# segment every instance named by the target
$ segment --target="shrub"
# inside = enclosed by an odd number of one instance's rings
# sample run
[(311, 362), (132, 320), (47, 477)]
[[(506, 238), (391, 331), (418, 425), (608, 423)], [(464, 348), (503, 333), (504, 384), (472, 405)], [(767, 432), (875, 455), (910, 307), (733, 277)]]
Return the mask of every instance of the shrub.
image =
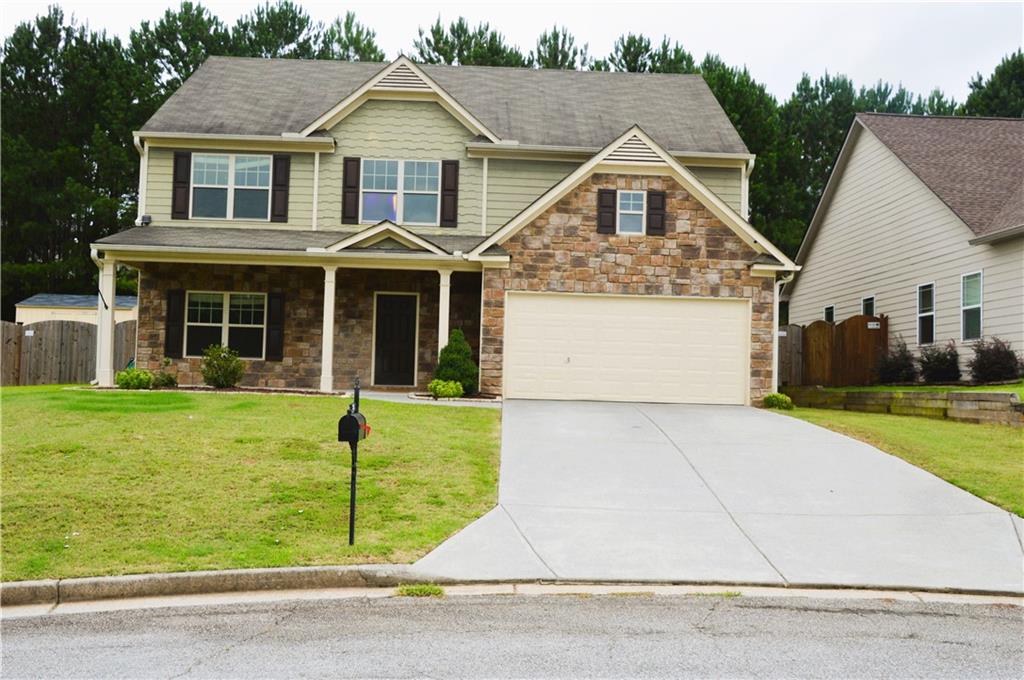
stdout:
[(153, 382), (153, 374), (146, 370), (133, 367), (117, 372), (115, 376), (115, 383), (120, 389), (135, 390), (151, 389)]
[(435, 584), (424, 583), (420, 584), (403, 584), (398, 586), (396, 590), (396, 594), (401, 597), (445, 597), (445, 592), (443, 587)]
[(770, 393), (764, 396), (763, 403), (765, 408), (788, 410), (792, 410), (794, 406), (792, 399), (787, 395), (779, 393)]
[(241, 379), (245, 369), (244, 363), (240, 360), (236, 351), (221, 345), (211, 345), (204, 350), (204, 355), (201, 364), (201, 370), (205, 384), (218, 388), (229, 388), (235, 386)]
[(993, 337), (989, 343), (982, 339), (973, 344), (974, 356), (967, 364), (974, 381), (979, 383), (1012, 380), (1019, 376), (1022, 368), (1021, 360), (1011, 348), (1010, 343), (997, 338)]
[(429, 383), (428, 388), (429, 392), (435, 399), (442, 398), (458, 398), (463, 396), (464, 392), (462, 385), (458, 381), (435, 379)]
[(932, 346), (922, 347), (918, 361), (922, 378), (927, 383), (941, 383), (956, 382), (960, 380), (961, 374), (959, 366), (959, 356), (955, 342), (951, 341), (943, 348)]
[(906, 383), (915, 381), (917, 376), (914, 357), (901, 337), (881, 358), (878, 365), (879, 381), (884, 384), (893, 383)]
[(464, 394), (471, 395), (476, 393), (478, 388), (478, 368), (472, 358), (472, 351), (461, 329), (453, 329), (450, 334), (448, 344), (441, 350), (435, 375), (437, 379), (447, 381), (456, 381), (461, 384)]
[(153, 375), (152, 387), (155, 389), (160, 388), (169, 388), (176, 387), (178, 383), (174, 375), (163, 371), (159, 371)]

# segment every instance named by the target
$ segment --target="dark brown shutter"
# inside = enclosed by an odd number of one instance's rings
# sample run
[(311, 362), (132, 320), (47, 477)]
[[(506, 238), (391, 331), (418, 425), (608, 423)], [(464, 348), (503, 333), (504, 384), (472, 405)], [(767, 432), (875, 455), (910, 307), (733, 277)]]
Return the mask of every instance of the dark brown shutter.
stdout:
[(182, 358), (183, 354), (185, 318), (185, 291), (180, 289), (167, 290), (166, 298), (167, 302), (165, 324), (165, 339), (164, 356), (170, 358)]
[(459, 168), (459, 161), (455, 160), (442, 161), (440, 227), (457, 227)]
[(648, 235), (656, 235), (660, 236), (666, 234), (666, 216), (665, 212), (666, 204), (666, 196), (665, 192), (659, 191), (647, 191), (647, 198), (646, 229)]
[(276, 154), (273, 158), (271, 209), (270, 221), (275, 222), (288, 222), (289, 185), (290, 177), (290, 155)]
[(343, 161), (343, 185), (342, 208), (342, 224), (359, 224), (359, 199), (361, 159), (356, 157), (345, 157)]
[(269, 361), (281, 361), (283, 357), (284, 334), (283, 336), (284, 316), (283, 304), (284, 300), (284, 293), (269, 293), (267, 304), (266, 343), (265, 352), (265, 359)]
[(174, 152), (172, 195), (172, 219), (189, 219), (190, 188), (191, 160), (191, 152)]
[(616, 190), (610, 189), (599, 189), (597, 200), (597, 232), (605, 234), (614, 234), (616, 230), (616, 200), (617, 194)]

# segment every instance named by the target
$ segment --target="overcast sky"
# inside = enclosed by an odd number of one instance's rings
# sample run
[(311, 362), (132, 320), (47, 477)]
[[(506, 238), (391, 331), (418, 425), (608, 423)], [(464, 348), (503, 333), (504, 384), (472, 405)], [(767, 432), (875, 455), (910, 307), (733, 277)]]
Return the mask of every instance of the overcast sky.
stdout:
[[(618, 36), (629, 31), (659, 38), (664, 34), (680, 42), (700, 60), (707, 52), (718, 53), (728, 64), (744, 65), (780, 99), (787, 98), (803, 72), (816, 76), (826, 72), (847, 74), (859, 85), (882, 80), (903, 84), (914, 93), (926, 93), (936, 86), (962, 102), (968, 91), (967, 82), (977, 71), (988, 75), (1003, 56), (1021, 47), (1024, 30), (1024, 2), (914, 3), (808, 3), (560, 2), (555, 1), (506, 3), (494, 2), (327, 2), (320, 0), (297, 0), (315, 19), (326, 21), (351, 8), (359, 20), (373, 29), (389, 58), (411, 51), (418, 27), (430, 25), (439, 15), (447, 22), (463, 15), (472, 23), (486, 21), (527, 52), (533, 47), (538, 34), (554, 24), (567, 26), (580, 43), (589, 43), (591, 56), (606, 56)], [(64, 10), (93, 27), (124, 37), (143, 20), (156, 20), (171, 3), (166, 1), (63, 0)], [(0, 10), (0, 26), (6, 38), (19, 22), (32, 19), (46, 5), (45, 1), (6, 0)], [(203, 4), (229, 24), (258, 3), (233, 0), (203, 0)]]

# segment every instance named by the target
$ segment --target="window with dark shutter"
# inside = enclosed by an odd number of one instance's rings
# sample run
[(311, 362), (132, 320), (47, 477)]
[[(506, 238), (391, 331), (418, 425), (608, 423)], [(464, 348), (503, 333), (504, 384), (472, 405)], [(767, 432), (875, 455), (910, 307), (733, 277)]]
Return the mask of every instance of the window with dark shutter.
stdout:
[(345, 157), (343, 161), (343, 184), (342, 207), (342, 224), (359, 224), (360, 176), (361, 160), (357, 157)]
[(665, 192), (659, 191), (647, 191), (647, 198), (646, 230), (648, 235), (665, 235), (666, 231), (666, 196)]
[(455, 160), (442, 161), (441, 194), (440, 221), (440, 227), (457, 227), (459, 168), (459, 161)]
[(270, 221), (275, 222), (288, 222), (289, 185), (290, 179), (290, 155), (279, 155), (273, 157), (271, 208)]
[(283, 331), (284, 322), (283, 293), (269, 293), (267, 300), (266, 338), (265, 357), (266, 361), (281, 361), (283, 357), (284, 336)]
[(172, 206), (171, 215), (172, 219), (189, 219), (190, 193), (191, 152), (174, 152), (173, 165), (172, 192)]
[(180, 289), (167, 290), (166, 298), (165, 337), (164, 356), (170, 358), (179, 358), (183, 357), (185, 314), (185, 291)]
[(617, 194), (616, 190), (610, 189), (599, 189), (597, 200), (597, 232), (605, 234), (614, 234), (616, 230), (616, 200)]

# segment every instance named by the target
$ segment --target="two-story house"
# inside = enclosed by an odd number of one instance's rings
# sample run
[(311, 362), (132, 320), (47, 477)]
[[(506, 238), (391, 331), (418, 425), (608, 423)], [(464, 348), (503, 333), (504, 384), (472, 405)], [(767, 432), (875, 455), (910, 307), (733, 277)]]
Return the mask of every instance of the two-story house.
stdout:
[[(403, 57), (389, 64), (211, 57), (135, 135), (141, 159), (138, 226), (94, 243), (102, 299), (112, 300), (116, 262), (140, 270), (137, 364), (155, 370), (168, 359), (181, 384), (197, 384), (202, 349), (217, 342), (236, 349), (248, 364), (244, 384), (332, 391), (349, 386), (355, 376), (374, 386), (421, 386), (429, 381), (450, 329), (463, 329), (480, 364), (481, 390), (506, 397), (749, 404), (773, 388), (777, 280), (796, 266), (747, 223), (748, 180), (755, 162), (702, 78), (693, 76), (418, 65)], [(99, 384), (112, 384), (111, 316), (100, 302)]]

